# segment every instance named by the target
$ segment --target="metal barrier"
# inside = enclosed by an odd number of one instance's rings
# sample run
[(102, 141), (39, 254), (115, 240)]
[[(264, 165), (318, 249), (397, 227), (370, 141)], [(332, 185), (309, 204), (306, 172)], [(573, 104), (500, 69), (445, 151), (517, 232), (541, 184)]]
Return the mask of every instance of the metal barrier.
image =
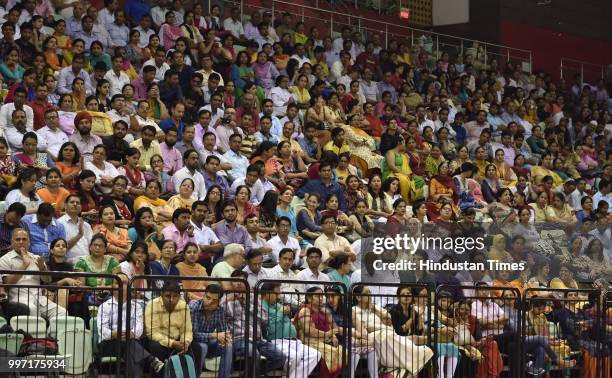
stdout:
[[(107, 338), (112, 337), (109, 327), (119, 330), (126, 326), (124, 318), (106, 318), (114, 312), (99, 312), (99, 305), (114, 300), (118, 307), (118, 313), (122, 312), (122, 305), (125, 294), (121, 280), (117, 275), (68, 272), (13, 271), (0, 271), (1, 277), (20, 276), (17, 280), (25, 283), (0, 284), (0, 288), (8, 294), (2, 305), (3, 314), (0, 335), (0, 356), (8, 359), (2, 362), (3, 368), (15, 371), (44, 373), (51, 371), (57, 374), (63, 372), (73, 375), (85, 374), (91, 376), (96, 375), (101, 362), (114, 366), (117, 376), (120, 376), (120, 365), (123, 354), (123, 350), (113, 350), (113, 360), (105, 360), (101, 357), (98, 343), (102, 337)], [(98, 325), (104, 325), (106, 332), (101, 332)]]
[(603, 357), (600, 331), (601, 297), (599, 290), (581, 289), (559, 289), (539, 288), (537, 289), (526, 289), (523, 296), (524, 316), (522, 329), (523, 361), (531, 361), (529, 365), (533, 373), (549, 371), (561, 371), (564, 376), (570, 375), (572, 370), (588, 370), (590, 374), (584, 376), (601, 377), (601, 357)]
[(581, 85), (587, 83), (591, 85), (597, 85), (598, 80), (604, 80), (606, 73), (606, 66), (604, 65), (562, 57), (560, 61), (560, 79), (573, 80), (574, 75), (579, 75)]
[[(248, 282), (244, 279), (234, 278), (224, 279), (204, 277), (167, 276), (146, 275), (133, 277), (129, 283), (130, 304), (127, 311), (140, 311), (144, 320), (136, 319), (144, 327), (142, 347), (131, 359), (139, 361), (144, 359), (151, 361), (148, 365), (155, 366), (155, 358), (162, 362), (176, 354), (191, 355), (197, 376), (227, 378), (234, 372), (239, 372), (241, 376), (249, 376), (251, 366), (246, 357), (252, 345), (249, 341), (250, 322), (250, 302)], [(158, 282), (163, 282), (160, 290)]]
[(602, 352), (603, 356), (602, 361), (601, 376), (612, 376), (612, 363), (611, 359), (608, 355), (612, 349), (612, 292), (608, 288), (603, 297), (601, 326), (603, 330), (602, 335)]
[(519, 311), (521, 299), (520, 292), (515, 288), (509, 287), (441, 285), (436, 290), (434, 321), (434, 344), (437, 348), (437, 362), (438, 376), (451, 377), (455, 374), (464, 377), (499, 376), (503, 373), (509, 377), (520, 377), (520, 324), (521, 312)]
[(431, 318), (430, 308), (427, 304), (432, 293), (428, 286), (417, 284), (408, 285), (391, 283), (364, 283), (351, 285), (349, 299), (353, 306), (347, 309), (351, 315), (353, 322), (348, 329), (350, 335), (348, 347), (354, 371), (358, 366), (359, 360), (366, 360), (369, 377), (378, 376), (378, 372), (400, 376), (433, 373), (434, 348), (432, 346), (431, 327), (427, 327), (427, 320)]
[(435, 59), (439, 59), (443, 52), (462, 54), (470, 53), (478, 64), (486, 68), (495, 57), (500, 64), (509, 61), (521, 66), (523, 71), (531, 73), (532, 67), (532, 51), (492, 43), (484, 42), (402, 25), (400, 20), (396, 23), (392, 23), (354, 15), (349, 11), (336, 11), (319, 7), (318, 1), (313, 5), (297, 4), (281, 0), (266, 0), (260, 5), (235, 1), (223, 0), (231, 6), (240, 6), (242, 19), (244, 22), (246, 10), (267, 10), (272, 12), (273, 18), (281, 13), (288, 12), (299, 17), (304, 22), (308, 20), (329, 26), (329, 35), (333, 38), (339, 33), (342, 26), (349, 26), (354, 29), (365, 34), (372, 33), (382, 35), (384, 40), (380, 41), (387, 47), (390, 41), (394, 39), (401, 43), (407, 43), (411, 46), (420, 44)]
[[(612, 293), (594, 289), (525, 289), (522, 295), (515, 287), (439, 285), (433, 293), (431, 286), (415, 284), (358, 283), (348, 287), (338, 282), (279, 280), (262, 280), (252, 289), (244, 278), (219, 279), (207, 277), (135, 276), (128, 281), (124, 275), (60, 272), (0, 271), (1, 276), (26, 275), (31, 284), (0, 284), (9, 295), (2, 305), (4, 317), (0, 318), (0, 358), (21, 357), (32, 360), (64, 361), (64, 372), (73, 375), (123, 377), (155, 370), (154, 355), (162, 362), (175, 351), (192, 354), (195, 367), (202, 366), (202, 377), (258, 376), (323, 376), (336, 374), (343, 377), (370, 376), (377, 373), (473, 377), (489, 373), (506, 377), (541, 376), (546, 370), (565, 376), (604, 377), (610, 376)], [(49, 275), (53, 282), (49, 284), (35, 283)], [(166, 283), (164, 291), (155, 285), (159, 281)], [(190, 346), (184, 345), (190, 332)], [(112, 331), (129, 330), (120, 335)], [(172, 311), (167, 310), (167, 304), (173, 304)]]
[[(350, 324), (346, 304), (347, 287), (343, 283), (331, 282), (287, 280), (265, 280), (258, 281), (255, 287), (254, 298), (254, 313), (253, 322), (254, 326), (261, 325), (264, 338), (281, 350), (286, 362), (283, 369), (280, 373), (289, 377), (307, 377), (312, 374), (318, 376), (353, 377), (352, 369), (347, 369), (350, 365), (347, 344), (350, 335), (346, 326)], [(252, 360), (256, 361), (254, 353)]]

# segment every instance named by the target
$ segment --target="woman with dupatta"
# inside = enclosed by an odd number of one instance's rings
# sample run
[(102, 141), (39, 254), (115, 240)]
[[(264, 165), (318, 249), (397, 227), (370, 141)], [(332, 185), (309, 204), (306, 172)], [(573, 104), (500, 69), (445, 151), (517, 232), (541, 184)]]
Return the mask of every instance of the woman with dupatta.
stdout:
[(382, 167), (383, 180), (385, 180), (389, 177), (395, 177), (399, 180), (401, 196), (406, 200), (411, 202), (422, 197), (424, 182), (420, 176), (413, 176), (411, 171), (408, 157), (405, 153), (405, 145), (399, 140), (394, 140), (390, 146), (391, 148), (386, 152)]
[(495, 155), (494, 164), (497, 169), (497, 176), (501, 181), (503, 185), (507, 187), (516, 186), (517, 177), (513, 170), (507, 165), (504, 159), (504, 152), (502, 149), (498, 149), (495, 151)]
[(497, 172), (497, 167), (493, 164), (488, 164), (485, 169), (484, 178), (481, 185), (481, 189), (485, 199), (487, 203), (491, 203), (495, 201), (497, 194), (502, 188), (502, 184), (498, 177)]
[(403, 374), (408, 373), (416, 376), (433, 356), (433, 351), (425, 345), (416, 345), (409, 336), (401, 336), (396, 334), (393, 327), (391, 317), (387, 311), (372, 302), (371, 293), (369, 287), (358, 285), (353, 290), (354, 298), (353, 302), (352, 321), (358, 332), (367, 332), (368, 344), (373, 344), (379, 358), (379, 363), (381, 367), (396, 368), (404, 370)]
[(317, 350), (321, 353), (324, 363), (319, 373), (319, 377), (338, 377), (342, 372), (342, 357), (343, 351), (338, 339), (338, 335), (342, 336), (342, 329), (335, 324), (329, 312), (323, 307), (324, 299), (322, 288), (315, 286), (310, 288), (306, 292), (305, 303), (301, 306), (296, 315), (294, 321), (298, 334), (299, 339), (305, 344)]
[(438, 174), (431, 178), (429, 186), (429, 198), (435, 202), (438, 202), (441, 197), (451, 200), (454, 214), (459, 214), (459, 210), (457, 206), (458, 200), (458, 192), (454, 178), (450, 174), (450, 163), (447, 161), (443, 161), (437, 166)]

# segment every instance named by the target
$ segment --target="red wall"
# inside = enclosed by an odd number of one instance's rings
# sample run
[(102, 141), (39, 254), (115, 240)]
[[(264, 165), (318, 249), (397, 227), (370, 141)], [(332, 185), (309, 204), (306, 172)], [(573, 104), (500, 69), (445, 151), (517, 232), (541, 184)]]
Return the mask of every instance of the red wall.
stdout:
[[(593, 63), (607, 65), (612, 63), (612, 41), (596, 40), (568, 34), (561, 32), (509, 21), (502, 21), (500, 27), (500, 44), (531, 50), (533, 54), (533, 70), (543, 69), (555, 77), (559, 77), (561, 57), (569, 58)], [(593, 67), (591, 74), (596, 74)]]

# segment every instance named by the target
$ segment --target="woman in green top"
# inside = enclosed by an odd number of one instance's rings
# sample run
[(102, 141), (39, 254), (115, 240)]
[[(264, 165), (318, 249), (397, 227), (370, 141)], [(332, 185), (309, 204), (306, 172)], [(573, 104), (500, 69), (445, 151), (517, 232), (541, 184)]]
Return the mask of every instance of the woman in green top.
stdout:
[(106, 70), (110, 70), (112, 66), (111, 59), (110, 55), (104, 52), (104, 48), (103, 44), (99, 41), (92, 41), (90, 49), (91, 53), (89, 57), (90, 66), (93, 67), (99, 62), (103, 62), (106, 66)]
[[(106, 255), (107, 247), (107, 241), (105, 237), (99, 233), (93, 236), (89, 247), (90, 255), (82, 257), (75, 265), (74, 271), (77, 272), (112, 274), (119, 270), (119, 263), (117, 259), (109, 255)], [(88, 277), (86, 278), (80, 278), (81, 284), (90, 287), (97, 288), (110, 287), (114, 281), (110, 278), (100, 278)]]
[(336, 256), (330, 260), (328, 266), (331, 268), (328, 274), (331, 281), (339, 282), (345, 284), (347, 289), (350, 287), (351, 282), (349, 274), (351, 270), (351, 264), (348, 255), (344, 254)]

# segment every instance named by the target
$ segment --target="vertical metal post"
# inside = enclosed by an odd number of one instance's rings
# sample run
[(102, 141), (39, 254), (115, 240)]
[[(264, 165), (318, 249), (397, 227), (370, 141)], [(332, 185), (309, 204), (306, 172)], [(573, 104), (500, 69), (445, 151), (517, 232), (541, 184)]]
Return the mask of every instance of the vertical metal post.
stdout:
[(533, 72), (532, 65), (532, 54), (533, 53), (529, 52), (529, 73), (531, 74)]
[[(487, 46), (488, 45), (484, 44), (484, 63), (485, 67), (487, 63)], [(477, 52), (476, 53), (477, 55)]]
[(389, 24), (385, 23), (385, 48), (388, 48), (388, 25)]
[(358, 20), (358, 32), (361, 33), (361, 17), (359, 17)]
[(242, 23), (244, 19), (244, 1), (241, 1), (240, 4), (240, 17), (241, 17), (240, 19)]
[(272, 6), (271, 10), (272, 14), (272, 18), (271, 20), (272, 24), (271, 26), (275, 25), (274, 24), (275, 14), (274, 15), (275, 5), (275, 0), (272, 0)]
[(415, 30), (411, 29), (411, 46), (414, 46), (414, 31)]
[(510, 49), (507, 49), (507, 62), (510, 62)]
[(331, 13), (330, 22), (330, 36), (332, 39), (333, 41), (333, 15), (335, 14)]
[(580, 65), (581, 79), (581, 88), (584, 84), (584, 64), (581, 63)]
[(463, 57), (464, 53), (464, 41), (463, 39), (459, 40), (461, 41), (460, 48), (460, 53)]
[(315, 6), (318, 10), (319, 6), (318, 0), (315, 0)]
[(560, 79), (563, 79), (563, 58), (561, 58), (560, 65)]
[(303, 6), (302, 8), (301, 21), (303, 22), (305, 21), (304, 8)]
[(439, 45), (439, 35), (436, 35), (436, 59), (439, 59), (440, 58)]

